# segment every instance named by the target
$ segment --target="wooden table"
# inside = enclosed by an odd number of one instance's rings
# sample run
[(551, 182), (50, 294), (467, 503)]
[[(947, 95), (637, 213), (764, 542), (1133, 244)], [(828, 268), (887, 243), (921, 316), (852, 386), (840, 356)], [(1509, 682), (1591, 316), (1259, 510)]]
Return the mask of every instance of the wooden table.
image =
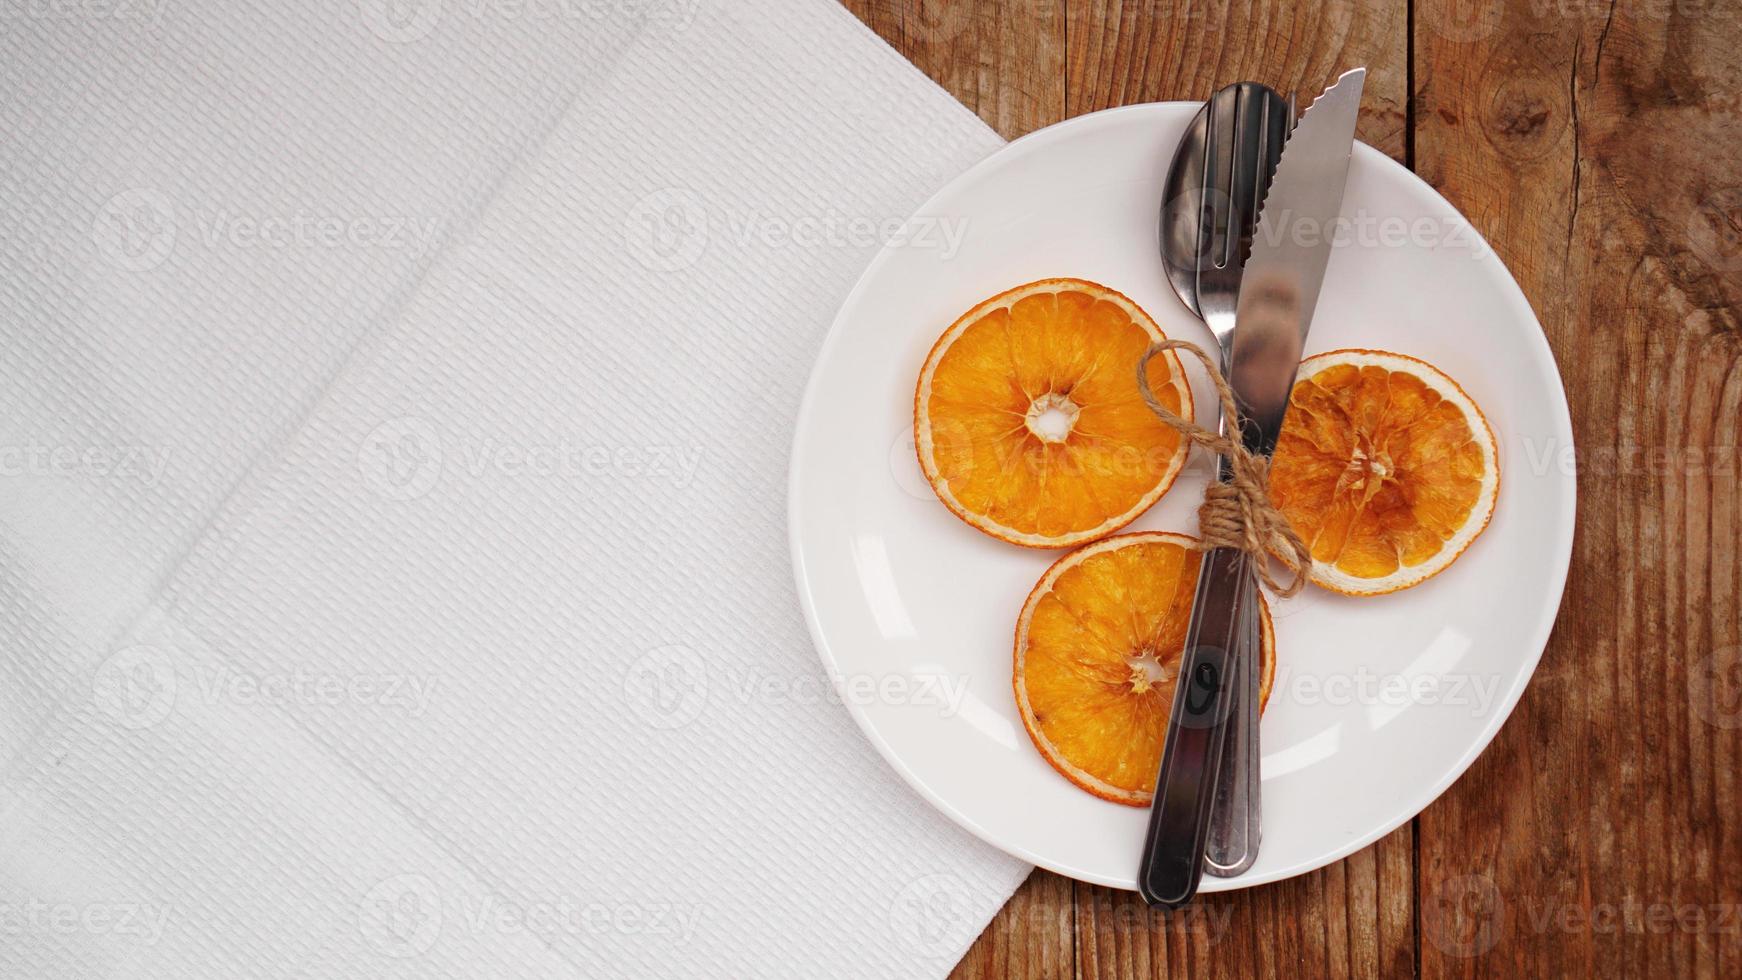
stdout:
[(1201, 99), (1218, 84), (1249, 78), (1310, 95), (1345, 67), (1369, 66), (1360, 137), (1413, 169), (1457, 206), (1493, 244), (1537, 310), (1566, 382), (1578, 448), (1580, 523), (1559, 623), (1525, 699), (1478, 763), (1420, 817), (1361, 853), (1293, 881), (1205, 898), (1187, 914), (1151, 914), (1135, 896), (1036, 871), (965, 957), (957, 976), (1059, 976), (1742, 975), (1742, 463), (1742, 163), (1742, 0), (1362, 0), (1116, 3), (1069, 0), (848, 0), (849, 8), (1007, 138), (1102, 107), (1155, 100)]

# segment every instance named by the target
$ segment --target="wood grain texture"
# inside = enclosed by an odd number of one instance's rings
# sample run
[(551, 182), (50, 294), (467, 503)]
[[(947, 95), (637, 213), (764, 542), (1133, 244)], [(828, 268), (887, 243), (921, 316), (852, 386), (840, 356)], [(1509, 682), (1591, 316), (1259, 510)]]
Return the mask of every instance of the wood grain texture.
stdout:
[(1067, 9), (1067, 115), (1074, 115), (1120, 105), (1159, 100), (1204, 100), (1219, 86), (1246, 79), (1263, 82), (1285, 93), (1294, 92), (1303, 107), (1342, 71), (1365, 64), (1369, 69), (1357, 136), (1401, 161), (1406, 153), (1408, 23), (1406, 4), (1363, 0), (1281, 3), (1270, 0), (1190, 0), (1137, 2), (1072, 0)]
[(1134, 893), (1078, 884), (1077, 976), (1098, 978), (1219, 976), (1277, 978), (1345, 976), (1390, 977), (1409, 973), (1414, 959), (1411, 838), (1407, 828), (1321, 871), (1267, 887), (1207, 896), (1172, 915), (1150, 911)]
[(1476, 766), (1420, 819), (1424, 974), (1734, 976), (1742, 972), (1736, 768), (1742, 719), (1737, 562), (1742, 559), (1736, 450), (1742, 382), (1737, 306), (1742, 297), (1742, 254), (1737, 235), (1742, 173), (1733, 154), (1710, 152), (1742, 139), (1741, 5), (1732, 2), (1503, 4), (1416, 0), (1417, 168), (1492, 241), (1539, 313), (1566, 384), (1578, 446), (1580, 515), (1573, 565), (1558, 627), (1523, 703)]
[(952, 976), (964, 980), (996, 980), (1007, 977), (1064, 977), (1074, 973), (1075, 934), (1079, 926), (1075, 895), (1076, 882), (1047, 872), (1037, 870), (1021, 887), (958, 964)]
[(1010, 140), (1065, 118), (1065, 0), (844, 0), (845, 6), (1004, 137)]
[[(1742, 448), (1742, 109), (1742, 0), (1326, 0), (1320, 3), (1273, 0), (973, 0), (848, 0), (864, 21), (1009, 139), (1075, 114), (1134, 102), (1201, 98), (1218, 84), (1249, 77), (1309, 96), (1346, 66), (1370, 67), (1360, 137), (1414, 168), (1465, 213), (1508, 264), (1542, 321), (1572, 405), (1579, 472), (1579, 529), (1560, 622), (1524, 700), (1477, 765), (1414, 822), (1350, 859), (1295, 880), (1204, 900), (1172, 917), (1149, 911), (1132, 895), (1035, 872), (956, 968), (961, 977), (1742, 975)], [(1564, 446), (1530, 445), (1508, 451), (1558, 466)], [(1529, 459), (1513, 459), (1509, 474), (1528, 479)]]

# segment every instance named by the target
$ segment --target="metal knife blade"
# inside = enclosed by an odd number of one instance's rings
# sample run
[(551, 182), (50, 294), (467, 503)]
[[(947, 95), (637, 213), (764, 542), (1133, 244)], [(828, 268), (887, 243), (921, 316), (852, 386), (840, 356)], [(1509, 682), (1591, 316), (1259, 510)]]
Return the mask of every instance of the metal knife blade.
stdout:
[(1274, 448), (1331, 253), (1336, 222), (1340, 213), (1366, 69), (1358, 68), (1345, 73), (1311, 104), (1289, 138), (1261, 209), (1250, 255), (1243, 271), (1237, 307), (1230, 381), (1243, 421), (1247, 448), (1268, 455)]

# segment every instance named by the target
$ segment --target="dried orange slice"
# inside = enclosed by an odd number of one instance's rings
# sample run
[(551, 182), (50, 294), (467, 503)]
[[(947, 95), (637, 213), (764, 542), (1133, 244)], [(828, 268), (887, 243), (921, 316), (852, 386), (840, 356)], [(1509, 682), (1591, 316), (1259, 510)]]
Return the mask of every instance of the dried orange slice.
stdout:
[[(1142, 532), (1112, 536), (1067, 555), (1051, 566), (1027, 598), (1016, 627), (1013, 692), (1024, 725), (1042, 757), (1071, 782), (1104, 800), (1144, 807), (1152, 800), (1194, 595), (1201, 554), (1190, 537), (1168, 532)], [(1274, 670), (1274, 637), (1270, 614), (1261, 597), (1262, 699), (1268, 699)]]
[[(1086, 280), (1062, 278), (1032, 282), (990, 297), (957, 319), (936, 342), (920, 374), (915, 399), (915, 442), (922, 470), (943, 504), (971, 526), (1008, 542), (1031, 547), (1061, 548), (1104, 536), (1131, 522), (1165, 493), (1184, 464), (1188, 446), (1179, 434), (1161, 423), (1144, 403), (1135, 383), (1135, 365), (1150, 343), (1165, 338), (1151, 318), (1125, 295)], [(1177, 357), (1170, 352), (1150, 362), (1147, 380), (1159, 401), (1177, 414), (1191, 418), (1191, 394)]]
[(1311, 357), (1301, 364), (1270, 470), (1272, 499), (1312, 551), (1311, 581), (1349, 596), (1383, 594), (1416, 585), (1448, 567), (1490, 523), (1497, 497), (1499, 474), (1495, 437), (1478, 407), (1453, 380), (1425, 361), (1398, 354), (1369, 350), (1337, 350)]

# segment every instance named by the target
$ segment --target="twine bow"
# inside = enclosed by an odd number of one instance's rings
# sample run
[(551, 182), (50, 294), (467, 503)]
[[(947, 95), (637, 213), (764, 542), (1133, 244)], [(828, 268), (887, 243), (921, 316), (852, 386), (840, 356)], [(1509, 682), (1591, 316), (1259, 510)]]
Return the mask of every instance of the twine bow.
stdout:
[[(1227, 460), (1230, 476), (1227, 482), (1213, 482), (1207, 489), (1199, 512), (1201, 548), (1231, 547), (1250, 555), (1261, 582), (1281, 597), (1291, 597), (1304, 589), (1312, 552), (1270, 499), (1268, 479), (1269, 458), (1248, 450), (1242, 441), (1206, 428), (1167, 409), (1157, 400), (1148, 383), (1147, 366), (1154, 357), (1171, 350), (1186, 350), (1199, 359), (1217, 389), (1223, 419), (1238, 419), (1234, 393), (1215, 362), (1196, 344), (1182, 340), (1164, 340), (1151, 344), (1136, 366), (1137, 385), (1145, 402), (1161, 421), (1195, 445), (1201, 446)], [(1294, 574), (1286, 588), (1276, 580), (1267, 558), (1275, 550)], [(1239, 426), (1229, 426), (1237, 434)]]

